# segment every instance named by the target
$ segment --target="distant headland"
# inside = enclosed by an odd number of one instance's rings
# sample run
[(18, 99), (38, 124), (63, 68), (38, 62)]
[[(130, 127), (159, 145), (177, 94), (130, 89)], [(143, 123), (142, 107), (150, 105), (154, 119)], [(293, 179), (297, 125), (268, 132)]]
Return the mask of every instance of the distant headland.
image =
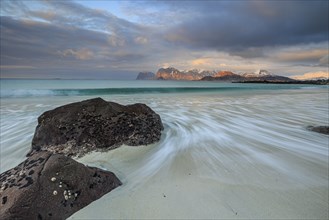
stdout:
[(298, 80), (287, 77), (274, 74), (266, 70), (260, 70), (256, 72), (252, 73), (246, 73), (240, 74), (229, 71), (203, 70), (194, 69), (190, 70), (185, 70), (181, 71), (173, 67), (167, 68), (160, 68), (156, 73), (148, 72), (140, 72), (136, 79), (139, 80), (175, 80), (198, 81), (213, 81), (239, 83), (264, 83), (287, 84), (304, 84), (329, 85), (329, 78), (317, 78), (305, 80)]

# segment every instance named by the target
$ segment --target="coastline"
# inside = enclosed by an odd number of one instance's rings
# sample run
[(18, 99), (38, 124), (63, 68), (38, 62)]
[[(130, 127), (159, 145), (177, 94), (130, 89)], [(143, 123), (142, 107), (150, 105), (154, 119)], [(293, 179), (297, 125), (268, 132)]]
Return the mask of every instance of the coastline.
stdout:
[[(283, 218), (328, 218), (328, 140), (327, 136), (307, 130), (308, 125), (320, 125), (328, 121), (328, 109), (326, 104), (328, 99), (327, 89), (322, 86), (307, 87), (303, 86), (264, 86), (257, 90), (220, 90), (213, 92), (201, 92), (133, 94), (102, 94), (104, 100), (119, 102), (123, 104), (130, 104), (138, 102), (146, 103), (162, 117), (165, 129), (160, 142), (148, 146), (134, 147), (123, 146), (107, 153), (95, 152), (78, 159), (81, 163), (113, 171), (124, 184), (73, 215), (72, 219), (98, 218), (103, 219), (158, 218), (193, 218), (197, 219), (222, 218), (260, 218), (264, 219)], [(1, 168), (21, 162), (27, 152), (36, 123), (36, 118), (43, 112), (68, 103), (93, 97), (83, 95), (51, 96), (2, 98), (1, 115), (1, 132), (1, 148)], [(165, 82), (169, 85), (176, 85), (184, 82)], [(233, 84), (219, 84), (225, 88)]]
[(302, 80), (288, 81), (279, 81), (261, 80), (254, 80), (236, 81), (231, 82), (233, 83), (251, 83), (268, 84), (295, 84), (297, 85), (302, 84), (319, 85), (329, 85), (329, 79), (325, 80), (308, 80), (300, 81)]
[(295, 219), (329, 219), (329, 0), (237, 0), (151, 0), (139, 2), (120, 0), (1, 0), (0, 73), (0, 219), (75, 220), (111, 219), (116, 220), (181, 220), (254, 219), (258, 220)]

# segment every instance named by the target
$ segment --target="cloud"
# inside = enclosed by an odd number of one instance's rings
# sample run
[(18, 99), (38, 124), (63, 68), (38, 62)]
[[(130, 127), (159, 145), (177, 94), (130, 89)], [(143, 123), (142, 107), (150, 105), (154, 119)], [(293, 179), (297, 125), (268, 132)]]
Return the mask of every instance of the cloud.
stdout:
[(55, 59), (59, 57), (57, 51), (63, 51), (68, 48), (72, 48), (76, 51), (86, 47), (87, 44), (90, 47), (99, 48), (107, 44), (107, 35), (105, 34), (93, 31), (67, 27), (62, 27), (41, 22), (28, 23), (23, 20), (15, 20), (9, 17), (1, 17), (1, 32), (2, 30), (1, 39), (1, 57), (2, 61), (7, 62), (11, 61), (15, 63), (18, 60), (29, 63), (30, 61), (50, 59)]
[(116, 47), (121, 47), (125, 46), (126, 42), (125, 38), (121, 38), (121, 37), (114, 35), (112, 35), (108, 37), (108, 41), (111, 46)]
[(209, 63), (208, 59), (204, 58), (200, 59), (196, 59), (192, 61), (192, 65), (195, 66), (199, 66), (207, 64), (209, 64)]
[[(9, 17), (1, 17), (1, 64), (5, 66), (19, 66), (22, 68), (12, 68), (9, 72), (9, 68), (2, 69), (11, 74), (21, 74), (24, 68), (32, 65), (35, 66), (35, 74), (39, 76), (37, 72), (43, 70), (45, 75), (49, 72), (59, 72), (56, 70), (63, 69), (80, 74), (87, 70), (93, 71), (96, 66), (104, 66), (109, 75), (111, 71), (116, 72), (126, 71), (135, 72), (137, 68), (145, 68), (145, 64), (143, 60), (147, 59), (148, 54), (145, 54), (146, 48), (139, 48), (139, 45), (134, 42), (127, 42), (121, 43), (119, 38), (116, 38), (109, 34), (102, 32), (73, 27), (53, 25), (53, 24), (36, 21), (30, 22), (26, 22), (26, 20), (16, 20)], [(156, 65), (150, 61), (149, 67), (153, 64), (154, 69)], [(2, 76), (6, 73), (2, 71)], [(47, 71), (44, 71), (46, 67)]]
[(296, 75), (291, 77), (291, 78), (299, 80), (303, 80), (319, 78), (327, 78), (328, 80), (329, 76), (329, 72), (327, 71), (320, 71), (316, 72), (309, 72), (302, 75)]
[(264, 57), (265, 55), (265, 48), (261, 47), (247, 47), (249, 48), (241, 49), (234, 49), (230, 51), (229, 52), (230, 55), (235, 56), (239, 56), (245, 58), (251, 58)]
[(321, 43), (302, 44), (278, 47), (272, 48), (266, 51), (265, 56), (274, 63), (278, 65), (294, 66), (307, 67), (316, 67), (314, 68), (321, 67), (328, 67), (328, 42), (319, 42)]
[[(132, 72), (136, 73), (140, 70), (154, 71), (164, 65), (174, 66), (180, 69), (189, 69), (194, 67), (206, 69), (228, 69), (234, 71), (254, 71), (261, 68), (275, 69), (284, 74), (294, 74), (307, 71), (311, 72), (322, 71), (328, 67), (328, 31), (328, 1), (187, 1), (160, 1), (116, 2), (123, 10), (126, 17), (119, 17), (105, 9), (96, 10), (74, 1), (39, 1), (10, 1), (2, 0), (1, 5), (1, 65), (6, 66), (17, 66), (22, 68), (2, 68), (8, 74), (23, 74), (24, 67), (33, 66), (34, 70), (26, 68), (26, 72), (30, 74), (34, 71), (37, 76), (51, 72), (55, 74), (85, 74), (99, 71), (101, 76), (111, 72)], [(101, 3), (111, 8), (111, 1)]]
[(28, 13), (30, 14), (45, 21), (53, 21), (59, 18), (59, 17), (56, 13), (55, 11), (32, 11)]
[(79, 50), (67, 49), (63, 51), (59, 51), (58, 53), (65, 57), (68, 56), (72, 56), (76, 58), (76, 59), (83, 60), (89, 60), (93, 58), (94, 57), (94, 53), (90, 50), (86, 48), (83, 48)]
[(138, 44), (147, 44), (148, 43), (148, 39), (145, 37), (139, 36), (135, 38), (134, 41)]
[(34, 9), (28, 2), (20, 1), (4, 1), (3, 6), (5, 14), (10, 15), (19, 13), (19, 17), (31, 20), (42, 21), (55, 25), (63, 27), (72, 27), (82, 29), (92, 30), (112, 35), (122, 39), (126, 37), (125, 41), (131, 40), (132, 42), (135, 35), (144, 30), (142, 26), (117, 17), (109, 12), (102, 10), (91, 9), (70, 0), (62, 1), (39, 1), (41, 0), (32, 2), (39, 5), (42, 9)]
[(322, 66), (329, 66), (329, 55), (328, 54), (324, 56), (319, 60), (319, 65)]
[(191, 2), (187, 3), (182, 2), (177, 5), (186, 5), (189, 10), (190, 19), (184, 20), (179, 25), (171, 26), (166, 35), (166, 39), (171, 42), (178, 42), (194, 49), (202, 49), (209, 48), (228, 52), (235, 56), (238, 51), (243, 58), (245, 55), (250, 56), (250, 52), (257, 52), (252, 56), (260, 56), (263, 54), (257, 48), (311, 43), (316, 42), (323, 42), (328, 40), (328, 1), (284, 1), (269, 1), (263, 2), (255, 1), (233, 2), (231, 3), (219, 1), (217, 2), (203, 2), (203, 7), (198, 3)]
[(326, 49), (312, 49), (308, 50), (305, 50), (282, 52), (277, 55), (277, 58), (282, 61), (320, 61), (322, 58), (322, 62), (325, 62), (325, 57), (328, 57), (328, 50)]

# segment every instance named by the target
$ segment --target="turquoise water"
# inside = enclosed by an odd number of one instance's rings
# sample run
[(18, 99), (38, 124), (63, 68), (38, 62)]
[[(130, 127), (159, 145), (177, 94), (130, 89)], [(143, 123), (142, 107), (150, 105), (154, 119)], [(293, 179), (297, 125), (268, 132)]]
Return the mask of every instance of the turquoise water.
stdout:
[(210, 82), (188, 81), (128, 81), (94, 80), (20, 80), (9, 79), (5, 80), (1, 80), (1, 98), (14, 97), (48, 96), (66, 96), (89, 95), (99, 95), (122, 94), (139, 94), (162, 93), (168, 93), (213, 92), (238, 91), (268, 90), (291, 89), (309, 88), (309, 85), (274, 85), (256, 84), (242, 84), (222, 83)]
[[(178, 217), (192, 218), (220, 217), (222, 213), (217, 213), (216, 205), (222, 202), (224, 192), (219, 187), (223, 185), (242, 192), (249, 192), (236, 195), (236, 201), (251, 201), (249, 195), (253, 196), (254, 201), (265, 201), (261, 203), (247, 203), (243, 205), (249, 213), (242, 217), (249, 218), (328, 218), (328, 136), (309, 131), (305, 128), (310, 125), (329, 125), (328, 94), (328, 86), (298, 85), (240, 84), (208, 82), (162, 81), (120, 81), (98, 80), (1, 80), (0, 134), (1, 156), (0, 172), (4, 172), (24, 160), (26, 154), (29, 150), (38, 118), (43, 112), (65, 104), (97, 97), (123, 104), (145, 103), (161, 116), (165, 129), (160, 141), (142, 150), (138, 157), (123, 158), (124, 152), (118, 153), (118, 159), (111, 157), (107, 154), (96, 155), (82, 160), (87, 164), (114, 171), (125, 184), (112, 194), (117, 196), (103, 198), (100, 204), (105, 206), (96, 212), (91, 208), (86, 207), (77, 218), (101, 218), (108, 215), (108, 208), (118, 204), (120, 198), (126, 198), (120, 207), (111, 211), (111, 218), (129, 218), (134, 216), (128, 216), (129, 210), (136, 210), (135, 217), (146, 218), (165, 218), (168, 214), (165, 207), (159, 209), (156, 216), (149, 215), (136, 207), (153, 207), (146, 199), (137, 203), (128, 203), (132, 192), (144, 194), (143, 187), (146, 183), (153, 187), (186, 184), (184, 169), (193, 174), (190, 184), (192, 188), (189, 192), (176, 193), (175, 198), (193, 207), (199, 200), (213, 209), (196, 210), (192, 209), (185, 213), (178, 207), (171, 207), (172, 213), (182, 213)], [(185, 196), (193, 192), (201, 192), (193, 199), (184, 202)], [(271, 210), (255, 216), (250, 213), (260, 213), (258, 209)], [(226, 218), (236, 218), (235, 214), (228, 211)], [(258, 194), (244, 189), (256, 189), (264, 194)], [(207, 199), (201, 196), (209, 191), (213, 192)], [(275, 205), (267, 202), (275, 198)], [(174, 204), (168, 195), (168, 204)], [(209, 186), (205, 180), (215, 183)], [(123, 217), (122, 213), (128, 213)]]

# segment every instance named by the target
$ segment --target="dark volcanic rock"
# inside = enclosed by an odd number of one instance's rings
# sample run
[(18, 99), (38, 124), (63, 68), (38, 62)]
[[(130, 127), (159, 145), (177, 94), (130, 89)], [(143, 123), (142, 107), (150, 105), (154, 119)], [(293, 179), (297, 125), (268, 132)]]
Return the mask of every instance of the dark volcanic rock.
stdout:
[(101, 197), (115, 188), (121, 185), (120, 181), (113, 173), (95, 168), (91, 167), (87, 167), (66, 156), (55, 154), (46, 151), (42, 151), (34, 154), (19, 165), (12, 169), (0, 174), (1, 189), (0, 190), (0, 219), (66, 219), (75, 212)]
[(62, 106), (44, 113), (38, 118), (38, 124), (32, 142), (32, 152), (40, 150), (45, 150), (70, 156), (81, 156), (88, 152), (95, 150), (106, 150), (113, 149), (123, 144), (134, 146), (150, 144), (160, 140), (161, 134), (163, 127), (160, 116), (144, 104), (136, 104), (124, 106), (113, 102), (107, 102), (100, 98), (96, 98)]
[(308, 126), (308, 129), (312, 131), (324, 134), (329, 135), (329, 126)]

